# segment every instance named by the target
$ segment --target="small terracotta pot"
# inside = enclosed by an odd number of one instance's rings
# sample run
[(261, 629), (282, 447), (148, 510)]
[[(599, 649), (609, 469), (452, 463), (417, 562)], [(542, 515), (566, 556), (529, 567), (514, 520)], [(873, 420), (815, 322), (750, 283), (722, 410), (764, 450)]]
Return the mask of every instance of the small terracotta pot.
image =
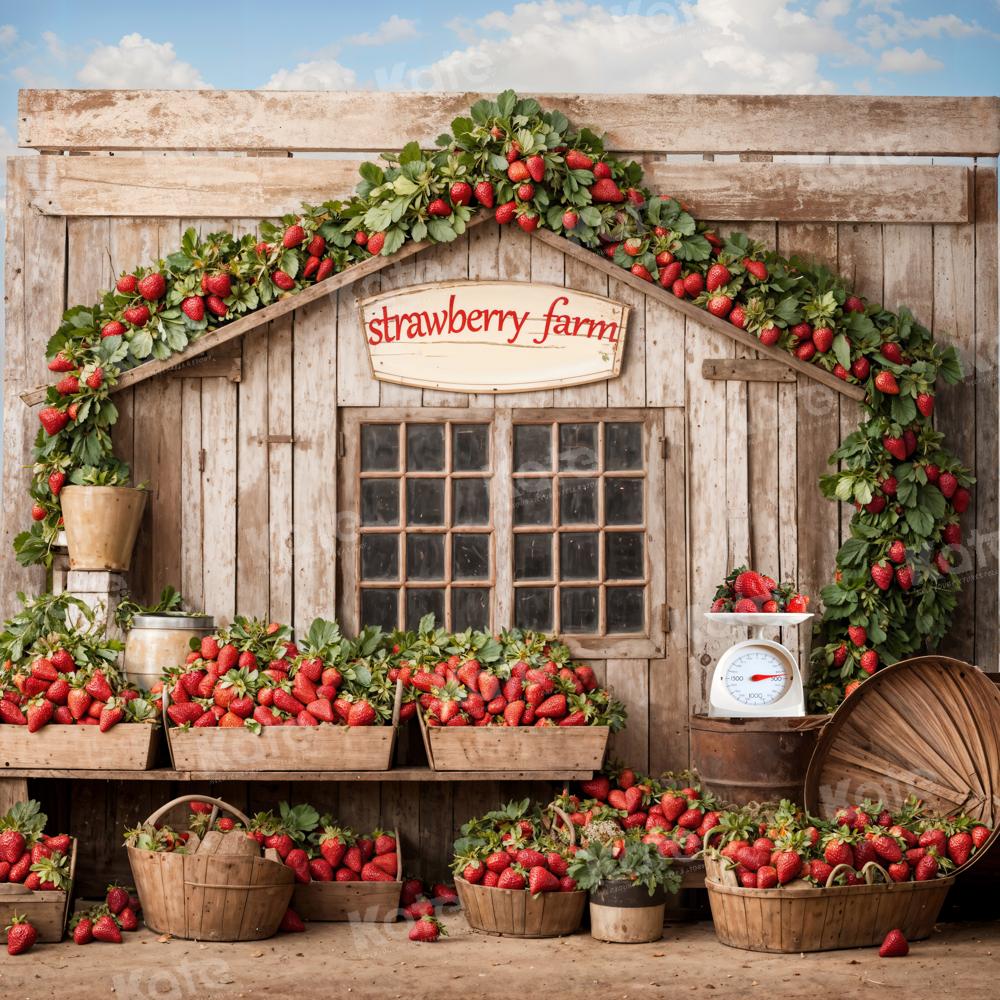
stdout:
[(85, 486), (65, 486), (60, 495), (69, 554), (70, 569), (81, 570), (127, 571), (146, 502), (146, 491), (127, 487)]

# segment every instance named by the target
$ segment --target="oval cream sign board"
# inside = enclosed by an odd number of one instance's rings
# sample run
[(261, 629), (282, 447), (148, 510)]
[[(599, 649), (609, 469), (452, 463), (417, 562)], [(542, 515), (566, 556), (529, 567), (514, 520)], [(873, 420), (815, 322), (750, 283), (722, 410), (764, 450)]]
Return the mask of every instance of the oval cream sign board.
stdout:
[(604, 297), (551, 284), (498, 281), (453, 281), (412, 286), (375, 295), (360, 302), (362, 327), (375, 379), (418, 387), (470, 393), (515, 392), (575, 385), (613, 378), (620, 373), (629, 308)]

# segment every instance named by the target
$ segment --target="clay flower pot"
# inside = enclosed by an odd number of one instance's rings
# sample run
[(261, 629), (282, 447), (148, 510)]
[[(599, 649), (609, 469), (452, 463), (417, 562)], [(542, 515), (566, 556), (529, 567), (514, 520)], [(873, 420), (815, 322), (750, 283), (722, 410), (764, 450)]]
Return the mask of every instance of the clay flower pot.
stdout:
[(127, 572), (146, 501), (146, 491), (129, 487), (89, 486), (64, 486), (60, 496), (69, 553), (70, 569)]

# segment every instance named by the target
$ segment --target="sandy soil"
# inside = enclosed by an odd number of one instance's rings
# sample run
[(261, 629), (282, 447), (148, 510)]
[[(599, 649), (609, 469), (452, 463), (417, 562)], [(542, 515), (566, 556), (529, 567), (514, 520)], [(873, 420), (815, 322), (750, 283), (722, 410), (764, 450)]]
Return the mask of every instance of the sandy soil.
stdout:
[(125, 945), (40, 945), (27, 957), (0, 956), (0, 996), (5, 1000), (92, 1000), (113, 995), (118, 1000), (267, 997), (306, 999), (323, 997), (380, 998), (520, 997), (544, 986), (564, 997), (709, 997), (718, 1000), (753, 997), (818, 998), (867, 995), (913, 998), (1000, 995), (1000, 923), (941, 925), (929, 941), (915, 943), (906, 959), (881, 960), (875, 949), (771, 957), (718, 945), (709, 922), (668, 925), (660, 943), (632, 946), (600, 944), (585, 933), (553, 941), (524, 941), (475, 935), (458, 913), (444, 918), (450, 935), (433, 945), (409, 943), (404, 925), (312, 924), (304, 935), (285, 935), (256, 944), (208, 944), (162, 939), (147, 931), (126, 935)]

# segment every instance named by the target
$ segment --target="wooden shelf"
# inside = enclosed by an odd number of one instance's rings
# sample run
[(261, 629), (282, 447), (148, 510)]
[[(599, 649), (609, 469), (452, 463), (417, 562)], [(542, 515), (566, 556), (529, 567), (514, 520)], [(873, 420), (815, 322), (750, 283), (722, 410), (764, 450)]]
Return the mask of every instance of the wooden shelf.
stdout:
[(593, 771), (509, 771), (470, 771), (454, 772), (434, 771), (425, 767), (391, 769), (387, 771), (337, 771), (315, 772), (293, 771), (188, 771), (160, 768), (145, 771), (131, 770), (52, 769), (36, 768), (5, 768), (0, 771), (0, 780), (6, 778), (153, 781), (199, 781), (222, 782), (267, 781), (275, 782), (308, 781), (334, 782), (351, 781), (385, 782), (518, 781), (573, 781), (588, 780), (593, 777)]

